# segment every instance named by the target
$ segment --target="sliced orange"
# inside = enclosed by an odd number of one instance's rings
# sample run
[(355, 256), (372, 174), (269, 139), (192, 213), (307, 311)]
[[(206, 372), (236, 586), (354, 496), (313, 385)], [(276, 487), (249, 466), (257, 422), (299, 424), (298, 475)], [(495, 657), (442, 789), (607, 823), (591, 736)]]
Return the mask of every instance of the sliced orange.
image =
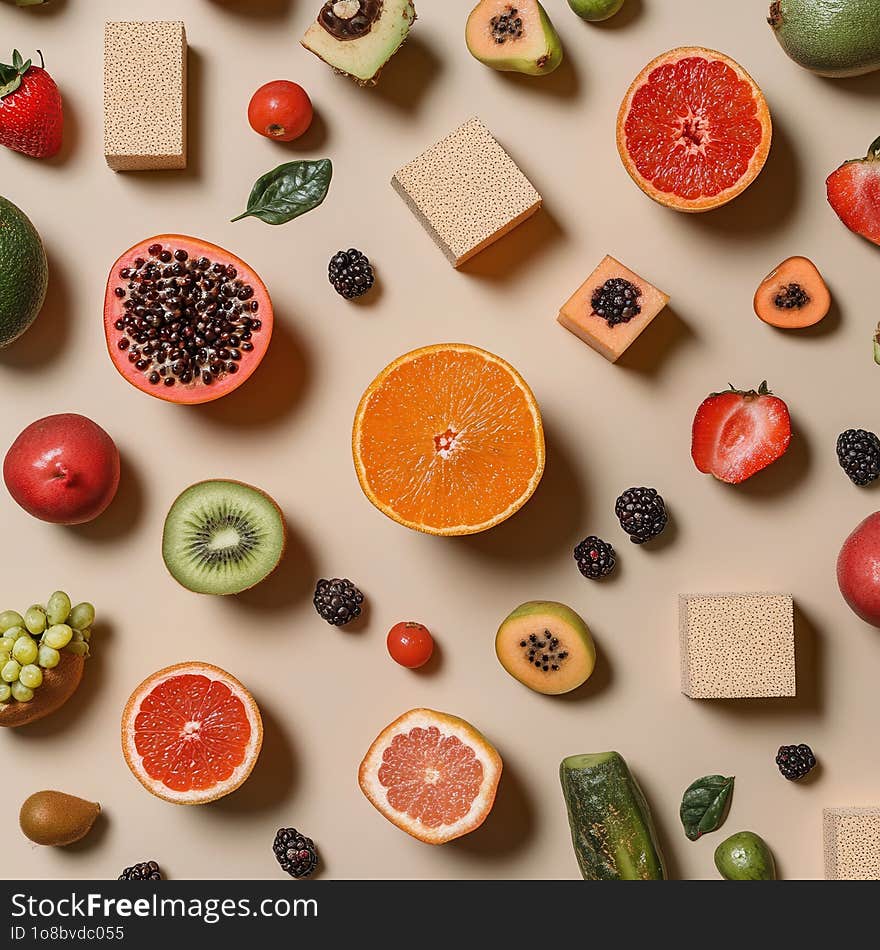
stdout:
[(358, 778), (361, 789), (372, 805), (395, 825), (420, 840), (433, 844), (441, 844), (473, 831), (482, 824), (493, 806), (503, 763), (495, 748), (469, 723), (457, 717), (425, 708), (416, 708), (402, 715), (383, 730), (372, 744), (360, 766)]
[(721, 206), (739, 195), (759, 174), (768, 156), (772, 133), (769, 110), (760, 88), (741, 66), (723, 53), (701, 47), (681, 47), (660, 55), (647, 64), (632, 83), (620, 107), (617, 123), (617, 144), (625, 169), (642, 190), (656, 201), (680, 211), (701, 212)]
[(255, 765), (262, 745), (263, 727), (258, 707), (248, 691), (235, 677), (213, 665), (201, 662), (188, 662), (165, 668), (151, 675), (131, 694), (122, 716), (122, 744), (126, 762), (137, 779), (153, 794), (170, 802), (182, 804), (199, 804), (215, 800), (232, 792), (246, 780)]
[(369, 500), (384, 514), (406, 527), (436, 535), (466, 535), (489, 529), (514, 514), (533, 494), (544, 471), (545, 449), (541, 416), (533, 393), (518, 372), (502, 358), (468, 344), (436, 344), (409, 352), (388, 365), (369, 386), (360, 401), (354, 422), (352, 442), (354, 462), (361, 487)]

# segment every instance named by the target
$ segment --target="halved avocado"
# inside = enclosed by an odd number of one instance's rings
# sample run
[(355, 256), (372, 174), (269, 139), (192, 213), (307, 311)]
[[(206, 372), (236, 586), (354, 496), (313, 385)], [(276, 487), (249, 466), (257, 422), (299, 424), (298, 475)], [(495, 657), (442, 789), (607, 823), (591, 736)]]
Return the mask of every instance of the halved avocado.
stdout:
[(473, 56), (485, 65), (500, 71), (511, 71), (536, 76), (549, 74), (559, 66), (563, 57), (562, 45), (554, 27), (542, 5), (536, 0), (481, 0), (468, 17), (465, 36), (468, 49)]
[(540, 693), (551, 695), (566, 693), (582, 685), (592, 674), (596, 660), (595, 646), (587, 624), (575, 611), (561, 603), (550, 601), (530, 601), (519, 606), (506, 617), (496, 633), (495, 648), (499, 661), (508, 673), (526, 686)]
[(416, 12), (412, 0), (327, 0), (319, 12), (316, 20), (306, 32), (300, 44), (315, 54), (338, 72), (348, 75), (362, 85), (375, 84), (383, 67), (404, 42), (416, 17)]

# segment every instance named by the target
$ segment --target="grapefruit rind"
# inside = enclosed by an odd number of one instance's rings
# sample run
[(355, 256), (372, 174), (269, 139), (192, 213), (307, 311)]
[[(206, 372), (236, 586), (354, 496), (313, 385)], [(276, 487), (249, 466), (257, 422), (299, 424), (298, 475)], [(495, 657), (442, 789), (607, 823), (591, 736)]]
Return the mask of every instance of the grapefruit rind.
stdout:
[[(415, 708), (403, 714), (386, 727), (372, 743), (359, 768), (358, 779), (361, 790), (373, 806), (390, 822), (417, 839), (430, 844), (442, 844), (474, 831), (485, 821), (493, 806), (502, 770), (502, 760), (495, 748), (469, 723), (459, 717), (425, 708)], [(383, 763), (383, 755), (396, 735), (405, 734), (415, 728), (427, 729), (435, 726), (444, 736), (453, 736), (472, 749), (483, 770), (482, 785), (467, 814), (455, 823), (430, 827), (389, 805), (387, 788), (379, 782), (379, 770)]]
[[(546, 454), (543, 425), (540, 410), (533, 392), (519, 372), (507, 361), (481, 348), (468, 344), (450, 343), (425, 346), (402, 355), (383, 369), (366, 390), (357, 406), (352, 433), (352, 453), (359, 484), (364, 494), (375, 507), (398, 524), (417, 531), (438, 536), (459, 536), (479, 533), (498, 525), (517, 512), (533, 495), (542, 477), (545, 468)], [(372, 398), (389, 376), (400, 366), (418, 358), (443, 351), (454, 351), (476, 354), (504, 369), (523, 394), (534, 421), (536, 462), (535, 470), (525, 490), (505, 509), (480, 523), (439, 526), (411, 520), (402, 516), (391, 506), (377, 496), (370, 483), (369, 475), (363, 462), (360, 450), (363, 420)]]
[[(104, 332), (109, 355), (115, 369), (128, 382), (141, 391), (164, 401), (186, 405), (196, 405), (214, 401), (238, 389), (250, 378), (260, 365), (270, 344), (274, 323), (274, 315), (268, 289), (256, 271), (238, 256), (224, 248), (196, 237), (178, 234), (161, 234), (140, 241), (120, 255), (110, 269), (105, 292), (104, 313)], [(113, 292), (119, 282), (118, 271), (136, 256), (148, 256), (146, 248), (153, 243), (182, 247), (191, 254), (196, 253), (231, 263), (253, 288), (257, 299), (262, 303), (259, 318), (263, 326), (253, 339), (254, 349), (240, 364), (239, 372), (216, 381), (211, 386), (190, 384), (171, 387), (150, 384), (141, 371), (126, 372), (129, 363), (122, 361), (114, 344), (116, 331), (113, 325), (118, 315), (119, 301)]]
[[(147, 678), (136, 688), (127, 702), (122, 716), (121, 735), (123, 752), (127, 765), (134, 775), (149, 792), (170, 803), (189, 805), (208, 803), (230, 794), (242, 785), (252, 772), (260, 753), (263, 736), (263, 726), (259, 710), (251, 694), (235, 677), (220, 668), (208, 663), (194, 661), (174, 665), (158, 671)], [(185, 792), (175, 791), (146, 773), (134, 739), (134, 723), (144, 698), (163, 682), (184, 675), (204, 676), (213, 681), (223, 682), (243, 704), (251, 730), (251, 735), (244, 759), (228, 779), (208, 789), (195, 789)]]
[[(735, 198), (751, 184), (763, 168), (770, 150), (772, 135), (772, 124), (766, 100), (759, 86), (745, 69), (734, 60), (722, 53), (708, 48), (695, 46), (674, 48), (656, 57), (644, 67), (630, 85), (618, 111), (616, 138), (619, 154), (626, 171), (643, 192), (660, 204), (683, 212), (696, 213), (712, 210), (727, 203)], [(751, 87), (756, 102), (756, 117), (762, 126), (762, 139), (751, 159), (747, 170), (735, 185), (711, 196), (689, 199), (659, 189), (641, 174), (629, 153), (625, 129), (626, 122), (634, 95), (649, 79), (651, 73), (659, 67), (689, 57), (694, 57), (723, 62)]]

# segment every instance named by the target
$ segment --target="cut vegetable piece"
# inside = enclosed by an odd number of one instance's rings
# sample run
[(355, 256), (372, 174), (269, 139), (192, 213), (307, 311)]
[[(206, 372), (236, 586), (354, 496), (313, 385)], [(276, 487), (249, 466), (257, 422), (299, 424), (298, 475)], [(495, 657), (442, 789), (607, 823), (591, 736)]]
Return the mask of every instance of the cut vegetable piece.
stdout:
[(667, 877), (649, 807), (639, 786), (622, 756), (616, 752), (569, 756), (560, 765), (560, 778), (567, 809), (574, 850), (584, 880), (661, 880)]
[(830, 309), (831, 299), (827, 286), (814, 263), (805, 257), (793, 256), (784, 260), (763, 279), (756, 292), (754, 299), (755, 314), (766, 323), (781, 328), (804, 328), (814, 325), (824, 319)]
[(441, 844), (470, 832), (480, 826), (491, 811), (502, 769), (501, 759), (497, 752), (473, 726), (458, 717), (418, 707), (405, 713), (384, 729), (372, 744), (360, 766), (358, 780), (364, 795), (383, 816), (410, 835), (431, 844)]

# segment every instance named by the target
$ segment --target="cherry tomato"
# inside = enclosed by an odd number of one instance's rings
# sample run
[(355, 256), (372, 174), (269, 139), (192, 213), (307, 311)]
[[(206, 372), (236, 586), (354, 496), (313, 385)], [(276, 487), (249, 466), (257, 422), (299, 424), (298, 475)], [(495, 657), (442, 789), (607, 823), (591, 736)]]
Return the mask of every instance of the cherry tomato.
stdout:
[(390, 655), (397, 663), (405, 667), (413, 669), (423, 666), (431, 658), (434, 647), (433, 639), (427, 628), (422, 624), (417, 622), (408, 621), (395, 624), (389, 632), (387, 639), (387, 647)]
[(313, 110), (309, 96), (302, 87), (295, 83), (285, 80), (276, 80), (261, 86), (254, 94), (250, 101), (248, 109), (248, 119), (251, 126), (258, 133), (268, 138), (280, 141), (291, 141), (304, 134), (312, 122)]

